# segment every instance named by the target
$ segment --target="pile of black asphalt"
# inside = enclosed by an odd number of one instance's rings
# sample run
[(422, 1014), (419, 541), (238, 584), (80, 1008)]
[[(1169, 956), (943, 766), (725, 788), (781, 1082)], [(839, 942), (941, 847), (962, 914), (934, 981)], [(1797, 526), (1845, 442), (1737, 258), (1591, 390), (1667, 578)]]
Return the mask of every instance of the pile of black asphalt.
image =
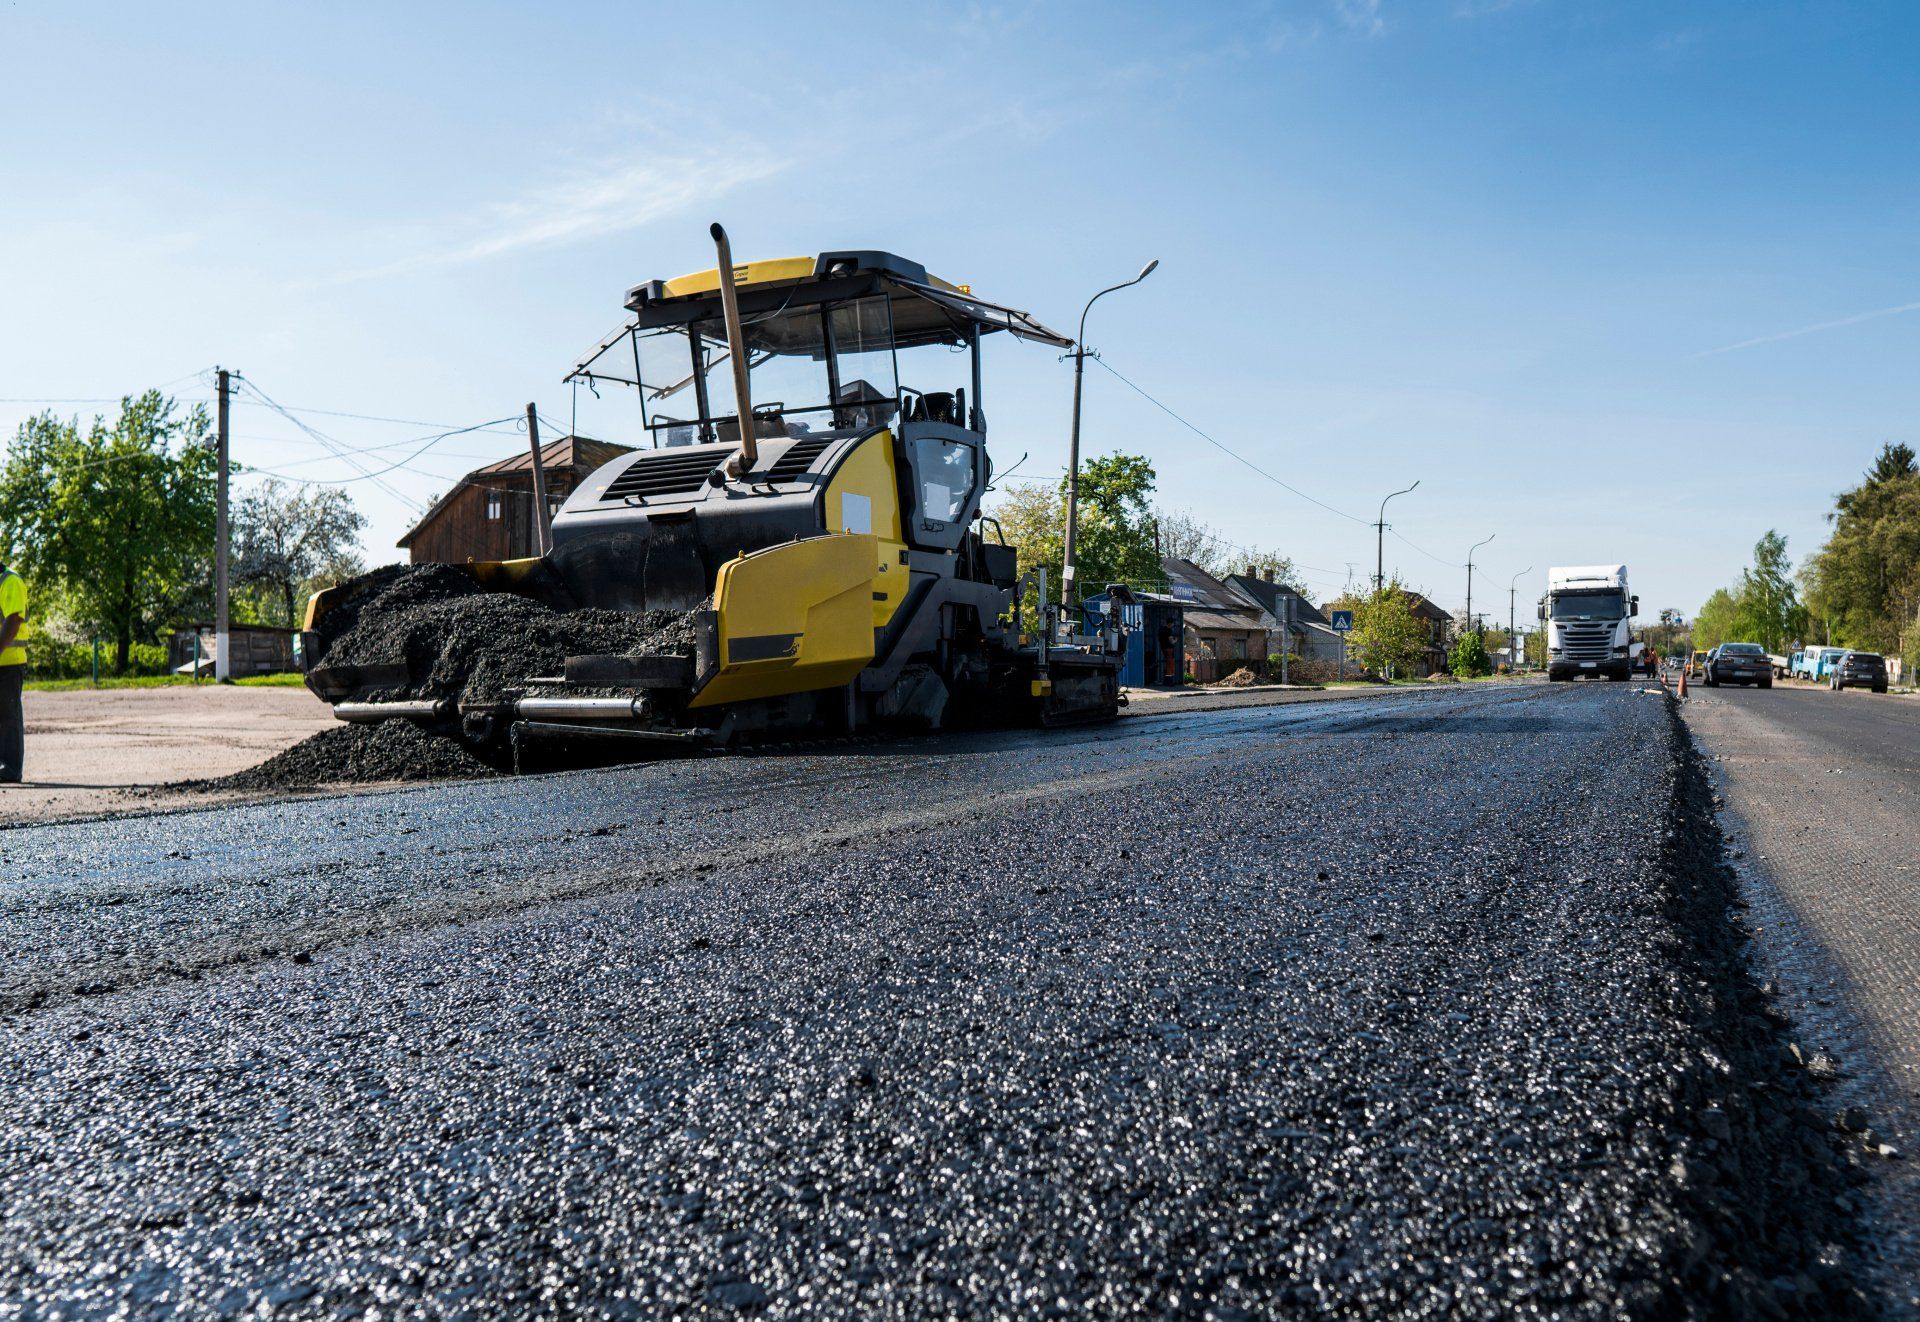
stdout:
[[(1823, 1094), (1746, 968), (1736, 895), (1701, 774), (1665, 698), (1633, 685), (1439, 689), (1434, 692), (1141, 720), (1061, 736), (948, 736), (852, 756), (705, 761), (402, 792), (392, 837), (315, 836), (309, 865), (335, 907), (367, 887), (368, 936), (173, 982), (138, 982), (11, 1013), (0, 1077), (0, 1293), (28, 1312), (539, 1314), (1000, 1315), (1763, 1317), (1861, 1314), (1848, 1166), (1822, 1119)], [(188, 904), (207, 864), (181, 864), (179, 901), (143, 898), (80, 924), (102, 947), (185, 946), (166, 904)], [(250, 938), (271, 953), (305, 920), (298, 884), (265, 879)], [(472, 861), (484, 835), (486, 915), (447, 925), (442, 894)], [(99, 825), (12, 832), (17, 868), (39, 850), (98, 850)], [(279, 811), (294, 832), (324, 801), (216, 812), (257, 832)], [(605, 870), (597, 891), (548, 899), (560, 864)], [(31, 960), (33, 921), (0, 912), (0, 942)], [(166, 887), (160, 835), (138, 855), (144, 886)], [(52, 923), (89, 891), (77, 880), (39, 902)], [(525, 907), (500, 899), (520, 868)]]
[(436, 698), (475, 702), (495, 701), (534, 677), (559, 676), (566, 656), (641, 653), (693, 654), (692, 620), (686, 613), (667, 611), (629, 612), (594, 609), (559, 611), (525, 596), (483, 590), (471, 576), (450, 565), (419, 565), (380, 570), (355, 586), (341, 606), (322, 617), (323, 661), (328, 665), (406, 664), (407, 682), (361, 696), (374, 700)]
[(458, 739), (425, 730), (410, 720), (398, 719), (366, 724), (344, 724), (321, 731), (254, 766), (221, 778), (191, 783), (192, 787), (210, 792), (297, 790), (344, 783), (372, 783), (483, 777), (496, 772)]
[[(444, 699), (489, 704), (524, 688), (530, 678), (560, 676), (567, 656), (594, 654), (693, 654), (693, 616), (682, 612), (557, 611), (524, 596), (483, 590), (470, 574), (450, 565), (385, 566), (355, 581), (343, 600), (322, 617), (318, 631), (325, 665), (405, 664), (406, 682), (357, 695), (364, 700)], [(404, 718), (323, 731), (258, 765), (219, 779), (188, 782), (175, 787), (213, 792), (295, 790), (326, 785), (461, 778), (494, 774), (502, 749), (469, 745), (458, 733), (423, 729)]]

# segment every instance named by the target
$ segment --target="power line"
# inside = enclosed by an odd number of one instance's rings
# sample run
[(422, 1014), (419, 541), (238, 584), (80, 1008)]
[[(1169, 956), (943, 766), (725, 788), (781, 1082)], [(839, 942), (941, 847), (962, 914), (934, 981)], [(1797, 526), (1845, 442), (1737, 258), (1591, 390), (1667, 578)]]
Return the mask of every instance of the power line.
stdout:
[(1185, 427), (1240, 463), (1284, 489), (1319, 507), (1348, 520), (1370, 527), (1371, 522), (1337, 509), (1282, 480), (1238, 453), (1184, 417), (1110, 366), (1100, 357), (1093, 360), (1125, 384)]
[(250, 392), (300, 430), (322, 443), (355, 470), (402, 503), (417, 509), (425, 509), (424, 505), (405, 495), (352, 455), (343, 451), (341, 443), (288, 412), (249, 379), (240, 378), (242, 388)]
[(1387, 530), (1397, 539), (1421, 554), (1445, 566), (1458, 569), (1465, 568), (1464, 564), (1447, 560), (1428, 551), (1409, 540), (1389, 526)]
[[(419, 458), (440, 441), (451, 436), (463, 434), (498, 425), (512, 419), (504, 418), (462, 428), (457, 428), (428, 437), (425, 442), (403, 459), (395, 461), (382, 468), (362, 473), (358, 476), (326, 483), (330, 485), (344, 485), (354, 482), (366, 480), (378, 481), (384, 474), (406, 468), (409, 463)], [(267, 469), (256, 469), (255, 471), (278, 477), (290, 476)], [(436, 476), (432, 474), (422, 474), (426, 476)], [(304, 479), (289, 478), (298, 481)]]
[[(283, 413), (298, 413), (390, 424), (432, 428), (450, 428), (455, 425), (438, 421), (412, 419), (297, 406), (284, 406), (244, 401), (251, 406), (268, 407)], [(489, 423), (482, 426), (489, 427), (497, 425)]]

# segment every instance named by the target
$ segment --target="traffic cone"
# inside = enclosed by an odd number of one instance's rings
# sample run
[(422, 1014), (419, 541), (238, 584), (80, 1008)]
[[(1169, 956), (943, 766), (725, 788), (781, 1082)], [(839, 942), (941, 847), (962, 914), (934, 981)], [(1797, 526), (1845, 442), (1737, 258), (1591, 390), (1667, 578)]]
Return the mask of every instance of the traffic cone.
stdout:
[(1687, 695), (1687, 679), (1690, 666), (1690, 662), (1681, 666), (1676, 697), (1684, 700)]

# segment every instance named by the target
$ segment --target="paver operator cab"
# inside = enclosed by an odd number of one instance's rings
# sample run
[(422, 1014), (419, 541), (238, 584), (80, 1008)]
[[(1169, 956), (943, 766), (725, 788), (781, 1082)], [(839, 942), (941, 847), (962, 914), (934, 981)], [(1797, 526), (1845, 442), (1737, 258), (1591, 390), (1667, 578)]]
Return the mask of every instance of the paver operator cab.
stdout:
[(1539, 602), (1538, 617), (1547, 630), (1547, 673), (1549, 681), (1564, 681), (1585, 675), (1625, 681), (1631, 677), (1631, 626), (1639, 602), (1629, 592), (1625, 565), (1550, 568), (1547, 595)]
[[(1022, 312), (982, 300), (893, 253), (848, 251), (734, 265), (717, 225), (718, 268), (629, 290), (629, 319), (574, 366), (566, 381), (634, 390), (651, 447), (621, 456), (583, 480), (553, 517), (548, 554), (533, 560), (466, 566), (487, 587), (530, 595), (558, 609), (669, 610), (693, 614), (695, 656), (568, 658), (568, 683), (457, 715), (471, 734), (475, 715), (514, 725), (513, 737), (556, 729), (723, 743), (756, 731), (1021, 720), (1050, 724), (1116, 715), (1121, 639), (1066, 634), (1049, 603), (1023, 620), (1015, 550), (990, 533), (980, 508), (992, 472), (986, 449), (980, 340), (994, 331), (1063, 348), (1072, 342)], [(371, 705), (353, 700), (365, 677), (318, 667), (308, 679), (348, 719), (367, 719)]]

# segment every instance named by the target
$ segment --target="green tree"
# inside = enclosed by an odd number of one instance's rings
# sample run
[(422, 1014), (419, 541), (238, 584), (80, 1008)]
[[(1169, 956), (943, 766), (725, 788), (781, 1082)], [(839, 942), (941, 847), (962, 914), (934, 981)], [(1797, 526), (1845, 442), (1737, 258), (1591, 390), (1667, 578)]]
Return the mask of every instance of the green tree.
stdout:
[(298, 601), (303, 591), (321, 577), (334, 582), (362, 572), (355, 541), (367, 523), (343, 488), (314, 486), (295, 488), (269, 477), (239, 500), (233, 521), (236, 545), (233, 572), (236, 583), (259, 593), (267, 621), (297, 628), (300, 621)]
[(1807, 614), (1797, 597), (1785, 538), (1771, 529), (1755, 544), (1753, 565), (1743, 571), (1736, 591), (1734, 630), (1740, 640), (1758, 642), (1770, 653), (1790, 652), (1793, 640), (1805, 633)]
[(1491, 661), (1481, 633), (1476, 630), (1466, 630), (1457, 639), (1449, 655), (1449, 669), (1457, 678), (1466, 679), (1478, 677), (1491, 673)]
[[(1081, 473), (1076, 550), (1076, 597), (1102, 592), (1110, 582), (1125, 582), (1138, 587), (1159, 589), (1165, 580), (1155, 553), (1151, 501), (1156, 473), (1145, 458), (1116, 453), (1084, 463)], [(1034, 484), (1013, 485), (988, 513), (999, 525), (1008, 543), (1018, 548), (1021, 573), (1043, 566), (1048, 570), (1049, 593), (1057, 600), (1064, 553), (1066, 480), (1062, 479), (1057, 488)]]
[(1411, 596), (1396, 578), (1376, 592), (1352, 601), (1354, 620), (1349, 642), (1366, 668), (1379, 674), (1400, 674), (1413, 672), (1420, 664), (1427, 643), (1427, 626), (1413, 610)]
[(1157, 476), (1144, 457), (1117, 453), (1092, 460), (1081, 471), (1076, 539), (1076, 597), (1101, 592), (1109, 583), (1158, 584), (1164, 577), (1154, 545), (1151, 500)]
[(151, 391), (123, 400), (120, 415), (112, 424), (99, 417), (84, 432), (78, 420), (62, 422), (49, 413), (21, 423), (0, 479), (0, 528), (14, 564), (31, 580), (58, 591), (76, 620), (113, 641), (115, 669), (125, 673), (134, 643), (168, 616), (197, 579), (203, 581), (215, 530), (216, 458), (207, 441), (211, 426), (203, 406), (180, 415), (173, 401)]
[(1696, 614), (1693, 627), (1692, 646), (1700, 650), (1708, 650), (1736, 636), (1738, 625), (1738, 605), (1734, 598), (1726, 589), (1716, 589)]
[(1834, 528), (1828, 540), (1803, 569), (1802, 581), (1813, 624), (1823, 641), (1883, 651), (1896, 651), (1920, 619), (1920, 473), (1911, 447), (1889, 443), (1883, 449), (1859, 486), (1841, 494), (1828, 517)]

